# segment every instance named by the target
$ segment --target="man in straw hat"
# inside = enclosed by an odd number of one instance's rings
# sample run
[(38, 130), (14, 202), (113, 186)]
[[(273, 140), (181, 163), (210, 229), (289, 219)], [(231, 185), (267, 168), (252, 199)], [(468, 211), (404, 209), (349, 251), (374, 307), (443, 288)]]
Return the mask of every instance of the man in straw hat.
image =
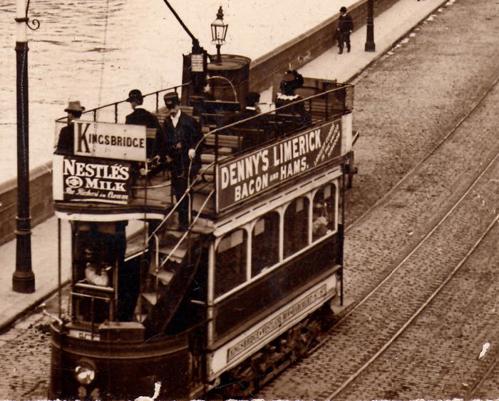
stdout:
[(74, 155), (74, 126), (73, 119), (81, 117), (82, 113), (85, 109), (81, 104), (79, 100), (75, 101), (69, 101), (68, 105), (65, 110), (67, 113), (67, 126), (63, 127), (60, 131), (55, 153), (63, 155)]

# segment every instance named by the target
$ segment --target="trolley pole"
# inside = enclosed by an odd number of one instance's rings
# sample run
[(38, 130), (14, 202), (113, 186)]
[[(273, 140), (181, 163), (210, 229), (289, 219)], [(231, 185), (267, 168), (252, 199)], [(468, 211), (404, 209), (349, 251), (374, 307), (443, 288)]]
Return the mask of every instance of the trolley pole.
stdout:
[(31, 229), (29, 199), (29, 127), (28, 104), (28, 53), (27, 32), (28, 24), (26, 0), (17, 0), (16, 5), (16, 88), (17, 110), (17, 199), (16, 236), (16, 268), (12, 280), (14, 291), (22, 293), (31, 293), (35, 291), (35, 278), (32, 269), (31, 246)]
[(367, 22), (366, 24), (367, 28), (365, 48), (365, 51), (370, 52), (375, 52), (374, 31), (374, 0), (368, 0), (367, 7)]

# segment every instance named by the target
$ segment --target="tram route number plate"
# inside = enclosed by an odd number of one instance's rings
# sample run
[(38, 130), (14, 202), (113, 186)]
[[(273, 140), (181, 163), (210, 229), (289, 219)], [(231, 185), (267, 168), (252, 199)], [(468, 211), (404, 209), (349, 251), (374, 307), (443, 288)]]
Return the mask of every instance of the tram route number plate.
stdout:
[(97, 334), (93, 334), (93, 336), (92, 337), (92, 333), (86, 331), (73, 329), (69, 329), (69, 336), (72, 337), (80, 339), (88, 340), (93, 341), (100, 341), (100, 336)]
[(204, 63), (203, 54), (192, 54), (191, 57), (191, 66), (192, 72), (203, 72), (204, 70)]

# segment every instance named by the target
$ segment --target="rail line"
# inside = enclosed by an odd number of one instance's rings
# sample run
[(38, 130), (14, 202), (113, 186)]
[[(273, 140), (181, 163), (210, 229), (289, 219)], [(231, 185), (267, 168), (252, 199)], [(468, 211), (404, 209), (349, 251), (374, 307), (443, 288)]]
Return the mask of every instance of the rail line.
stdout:
[(477, 398), (476, 396), (481, 387), (496, 369), (499, 363), (499, 357), (497, 349), (495, 355), (493, 359), (489, 364), (486, 371), (482, 376), (473, 386), (467, 393), (464, 398), (466, 400), (472, 400)]
[[(465, 263), (499, 220), (499, 214), (497, 214), (479, 238), (449, 274), (446, 278), (418, 309), (394, 335), (365, 363), (338, 388), (325, 399), (331, 400), (346, 389), (358, 376), (383, 354), (414, 321), (426, 308), (432, 301), (436, 297), (455, 275)], [(492, 371), (497, 361), (495, 363), (488, 371)]]
[(464, 114), (456, 123), (433, 148), (396, 183), (363, 213), (345, 228), (345, 232), (349, 231), (367, 218), (374, 210), (387, 201), (394, 192), (398, 189), (432, 156), (447, 142), (462, 125), (476, 110), (480, 106), (490, 93), (497, 85), (499, 82), (499, 74), (486, 89), (482, 93), (479, 98), (469, 111)]
[[(473, 179), (464, 192), (454, 204), (418, 242), (389, 273), (380, 280), (377, 285), (373, 288), (360, 300), (351, 306), (333, 326), (337, 327), (365, 303), (386, 283), (395, 275), (406, 262), (432, 235), (449, 217), (470, 193), (478, 182), (489, 170), (499, 158), (499, 147), (495, 149), (495, 154)], [(440, 285), (394, 335), (365, 363), (333, 392), (325, 398), (331, 400), (346, 389), (361, 373), (383, 354), (388, 347), (403, 333), (441, 291), (468, 259), (490, 231), (499, 220), (499, 213), (492, 221), (476, 242)], [(347, 231), (362, 221), (378, 207), (386, 202), (394, 192), (418, 170), (443, 144), (449, 140), (452, 136), (477, 109), (497, 85), (499, 81), (499, 76), (494, 79), (492, 83), (481, 95), (479, 99), (469, 111), (465, 114), (430, 152), (398, 181), (389, 191), (356, 220), (347, 227)], [(497, 355), (483, 379), (470, 391), (470, 398), (498, 364)]]

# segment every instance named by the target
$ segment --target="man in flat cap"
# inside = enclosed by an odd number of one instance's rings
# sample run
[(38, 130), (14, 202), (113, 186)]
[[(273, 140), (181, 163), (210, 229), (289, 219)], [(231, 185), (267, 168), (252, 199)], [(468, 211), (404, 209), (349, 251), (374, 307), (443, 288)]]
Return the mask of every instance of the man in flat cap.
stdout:
[(74, 126), (73, 119), (81, 117), (82, 113), (85, 109), (78, 100), (76, 101), (69, 101), (68, 105), (65, 110), (67, 113), (67, 126), (63, 127), (60, 131), (58, 141), (55, 152), (56, 154), (65, 155), (74, 155)]
[[(181, 111), (179, 98), (176, 92), (169, 92), (164, 95), (164, 99), (165, 105), (169, 112), (169, 116), (165, 119), (163, 129), (163, 140), (161, 141), (160, 152), (161, 158), (168, 157), (171, 162), (172, 185), (177, 201), (183, 196), (187, 188), (189, 178), (195, 177), (201, 165), (200, 159), (201, 145), (196, 149), (203, 137), (198, 124), (195, 119)], [(188, 199), (186, 196), (178, 207), (179, 217), (179, 221), (181, 229), (185, 229), (189, 226), (188, 215)]]
[(129, 92), (127, 100), (130, 104), (133, 110), (131, 114), (127, 115), (125, 122), (127, 124), (146, 126), (148, 128), (156, 129), (156, 134), (155, 138), (146, 138), (146, 155), (148, 159), (152, 159), (157, 153), (157, 143), (161, 135), (161, 127), (156, 116), (151, 113), (142, 107), (143, 101), (143, 96), (140, 90), (134, 89)]

